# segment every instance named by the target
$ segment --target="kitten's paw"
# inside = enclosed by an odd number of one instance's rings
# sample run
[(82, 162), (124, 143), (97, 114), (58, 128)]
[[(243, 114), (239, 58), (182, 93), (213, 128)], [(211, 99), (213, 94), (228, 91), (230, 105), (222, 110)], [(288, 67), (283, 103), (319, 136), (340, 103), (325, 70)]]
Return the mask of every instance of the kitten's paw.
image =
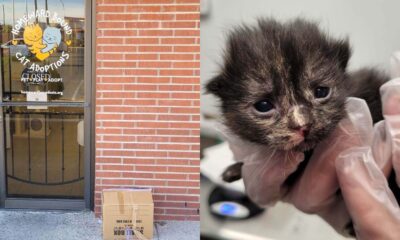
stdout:
[(241, 179), (242, 178), (241, 173), (241, 169), (243, 165), (243, 163), (242, 162), (238, 162), (228, 167), (222, 174), (222, 179), (226, 182), (233, 182)]

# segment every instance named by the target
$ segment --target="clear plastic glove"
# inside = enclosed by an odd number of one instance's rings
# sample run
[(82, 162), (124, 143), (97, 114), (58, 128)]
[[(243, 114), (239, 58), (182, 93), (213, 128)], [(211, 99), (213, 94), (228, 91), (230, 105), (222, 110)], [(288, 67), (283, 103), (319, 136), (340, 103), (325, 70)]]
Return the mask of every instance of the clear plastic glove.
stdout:
[[(360, 212), (351, 210), (353, 206), (349, 206), (348, 201), (355, 202), (362, 208), (363, 197), (359, 196), (357, 199), (353, 199), (357, 194), (350, 195), (353, 185), (347, 186), (349, 182), (357, 180), (364, 188), (359, 191), (369, 192), (371, 197), (380, 198), (381, 209), (385, 208), (388, 215), (388, 224), (400, 226), (397, 202), (387, 185), (387, 178), (394, 168), (399, 184), (400, 167), (400, 79), (394, 79), (382, 86), (381, 91), (383, 110), (385, 120), (376, 124), (373, 129), (367, 105), (361, 100), (350, 99), (347, 105), (348, 118), (342, 120), (337, 128), (327, 139), (317, 146), (304, 173), (287, 196), (287, 201), (291, 202), (299, 209), (306, 212), (318, 214), (334, 227), (340, 233), (347, 235), (351, 227), (349, 219), (353, 219), (359, 239), (386, 239), (384, 235), (373, 234), (367, 229), (380, 229), (378, 222), (371, 217), (372, 226), (368, 228), (363, 225), (360, 230), (356, 219), (364, 219), (366, 216), (359, 216)], [(400, 239), (400, 235), (396, 235), (395, 231), (390, 231), (390, 227), (376, 233), (389, 232), (398, 238), (392, 239)], [(363, 168), (350, 162), (354, 159), (364, 164)], [(346, 188), (348, 192), (338, 195), (337, 191)], [(348, 164), (354, 169), (344, 171)], [(366, 207), (363, 214), (368, 215), (368, 207)], [(365, 180), (367, 170), (370, 178)], [(338, 180), (337, 174), (343, 178)], [(356, 172), (360, 168), (360, 173)]]
[[(364, 188), (359, 191), (369, 191), (372, 197), (381, 197), (381, 209), (385, 208), (391, 217), (387, 219), (388, 225), (397, 223), (397, 230), (400, 226), (399, 217), (399, 208), (396, 200), (387, 185), (387, 178), (394, 168), (397, 178), (397, 183), (400, 187), (400, 78), (389, 81), (380, 88), (382, 104), (382, 109), (385, 120), (378, 123), (373, 128), (367, 105), (361, 100), (350, 99), (347, 105), (347, 118), (341, 121), (337, 129), (324, 141), (317, 146), (304, 173), (288, 195), (287, 201), (291, 202), (299, 209), (306, 212), (318, 214), (334, 227), (340, 233), (347, 235), (351, 229), (350, 220), (354, 218), (358, 219), (361, 212), (353, 211), (347, 201), (355, 202), (361, 207), (363, 197), (353, 199), (357, 194), (349, 196), (347, 192), (345, 196), (337, 194), (339, 181), (337, 175), (341, 176), (340, 191), (345, 187), (351, 193), (351, 187), (344, 184), (351, 177), (344, 178), (343, 169), (353, 158), (365, 164), (364, 169), (354, 167), (352, 171), (346, 172), (363, 184), (363, 177), (367, 168), (370, 177), (369, 181), (365, 180)], [(357, 228), (357, 220), (354, 221), (359, 239), (391, 239), (389, 235), (370, 234), (364, 224), (361, 230)], [(392, 69), (400, 69), (400, 56), (398, 52), (392, 59)], [(400, 235), (389, 228), (381, 228), (380, 234), (387, 231), (397, 237), (392, 239), (400, 239)], [(369, 221), (374, 222), (369, 229), (379, 228), (380, 224), (372, 217)], [(372, 187), (381, 185), (386, 187), (384, 192), (377, 190)], [(361, 169), (359, 179), (356, 171)]]
[(344, 200), (354, 225), (354, 229), (356, 233), (357, 239), (364, 240), (387, 239), (400, 239), (400, 209), (397, 202), (388, 186), (387, 179), (375, 161), (370, 147), (362, 147), (358, 148), (353, 148), (346, 151), (341, 154), (336, 161), (337, 175)]
[(383, 104), (383, 113), (385, 120), (386, 129), (386, 133), (391, 140), (392, 152), (392, 162), (395, 172), (399, 174), (396, 175), (396, 180), (398, 185), (400, 186), (400, 77), (390, 81), (385, 84), (380, 88), (380, 92)]
[(398, 203), (388, 185), (387, 177), (394, 168), (396, 176), (396, 183), (400, 186), (400, 76), (400, 52), (396, 52), (391, 60), (392, 68), (392, 77), (399, 77), (384, 84), (380, 89), (382, 104), (382, 109), (385, 120), (376, 124), (374, 128), (374, 134), (371, 147), (357, 147), (351, 148), (341, 153), (336, 161), (337, 176), (344, 201), (353, 222), (355, 231), (358, 239), (364, 240), (383, 239), (400, 239), (400, 209)]
[[(288, 151), (272, 151), (266, 148), (265, 150), (254, 154), (251, 158), (247, 158), (242, 168), (242, 175), (247, 195), (256, 203), (262, 206), (272, 205), (276, 203), (276, 201), (281, 200), (287, 193), (289, 189), (287, 185), (284, 184), (290, 174), (292, 174), (297, 168), (300, 162), (304, 160), (304, 154), (300, 152)], [(261, 159), (260, 156), (264, 156)]]
[(246, 193), (256, 204), (263, 206), (272, 205), (282, 198), (287, 193), (288, 189), (284, 184), (284, 182), (288, 176), (296, 170), (300, 162), (304, 160), (304, 154), (300, 152), (293, 152), (273, 150), (264, 145), (260, 145), (243, 140), (222, 126), (219, 127), (219, 128), (227, 141), (232, 152), (235, 160), (243, 162), (242, 171), (242, 177), (244, 182)]
[(392, 148), (392, 159), (393, 167), (396, 173), (396, 180), (398, 185), (400, 186), (400, 51), (394, 53), (391, 59), (391, 74), (394, 79), (390, 81), (383, 85), (380, 89), (381, 98), (383, 103), (383, 114), (385, 119), (387, 132), (385, 133), (390, 136)]
[(335, 166), (335, 161), (339, 154), (349, 148), (355, 147), (368, 146), (371, 144), (372, 138), (373, 127), (369, 109), (364, 100), (353, 98), (349, 98), (346, 105), (347, 117), (340, 121), (336, 129), (315, 148), (312, 156), (301, 178), (297, 181), (288, 197), (288, 201), (292, 202), (295, 206), (305, 212), (312, 213), (316, 213), (324, 209), (338, 198), (336, 193), (339, 188), (336, 175)]
[(376, 125), (372, 147), (356, 147), (349, 149), (341, 154), (336, 161), (337, 174), (343, 198), (353, 221), (355, 231), (358, 239), (364, 240), (383, 239), (400, 239), (400, 209), (396, 199), (388, 186), (387, 179), (388, 172), (390, 172), (392, 165), (397, 177), (397, 184), (399, 184), (400, 168), (400, 78), (389, 81), (381, 87), (381, 93), (385, 120)]
[[(395, 169), (398, 184), (400, 179), (400, 79), (393, 79), (381, 87), (382, 104), (385, 120), (378, 123), (372, 128), (371, 118), (367, 106), (362, 100), (350, 99), (347, 105), (348, 117), (342, 120), (331, 135), (317, 146), (304, 173), (286, 197), (286, 201), (292, 202), (297, 208), (305, 212), (318, 214), (334, 227), (340, 233), (347, 235), (351, 229), (350, 220), (354, 218), (351, 208), (347, 203), (349, 196), (338, 195), (337, 191), (346, 187), (350, 193), (351, 186), (344, 185), (346, 177), (339, 182), (337, 175), (345, 176), (342, 170), (347, 162), (353, 159), (362, 160), (365, 165), (363, 170), (369, 169), (370, 179), (365, 183), (363, 191), (370, 191), (372, 195), (384, 197), (382, 208), (387, 208), (390, 215), (397, 216), (398, 208), (397, 203), (387, 185), (387, 178), (393, 169)], [(354, 170), (345, 172), (363, 183), (363, 173), (360, 169), (361, 177), (357, 178), (357, 172)], [(376, 191), (372, 188), (367, 188), (369, 182), (372, 187), (378, 184), (387, 186), (385, 191)], [(381, 238), (366, 238), (361, 234), (365, 231), (357, 229), (360, 239), (385, 239), (383, 234)], [(361, 205), (362, 197), (354, 200), (350, 197), (350, 201), (357, 201)], [(364, 235), (369, 236), (368, 232)], [(400, 226), (400, 222), (396, 223)]]
[(373, 128), (372, 121), (369, 109), (364, 100), (353, 98), (349, 98), (346, 105), (347, 117), (341, 120), (335, 130), (315, 148), (307, 166), (303, 173), (284, 200), (294, 204), (300, 210), (307, 213), (318, 214), (340, 233), (344, 235), (349, 235), (349, 224), (351, 220), (341, 195), (336, 193), (339, 191), (339, 185), (336, 174), (335, 162), (340, 153), (350, 148), (357, 147), (370, 146), (373, 138)]

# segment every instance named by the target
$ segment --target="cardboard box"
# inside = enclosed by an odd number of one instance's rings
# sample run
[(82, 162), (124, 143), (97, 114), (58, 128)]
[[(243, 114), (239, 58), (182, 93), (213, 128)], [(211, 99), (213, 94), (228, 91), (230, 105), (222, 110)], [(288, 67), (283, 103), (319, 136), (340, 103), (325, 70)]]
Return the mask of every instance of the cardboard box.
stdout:
[(138, 189), (108, 189), (103, 191), (102, 197), (103, 231), (103, 239), (108, 240), (129, 240), (133, 239), (144, 240), (152, 239), (153, 235), (153, 219), (154, 205), (152, 197), (151, 189)]

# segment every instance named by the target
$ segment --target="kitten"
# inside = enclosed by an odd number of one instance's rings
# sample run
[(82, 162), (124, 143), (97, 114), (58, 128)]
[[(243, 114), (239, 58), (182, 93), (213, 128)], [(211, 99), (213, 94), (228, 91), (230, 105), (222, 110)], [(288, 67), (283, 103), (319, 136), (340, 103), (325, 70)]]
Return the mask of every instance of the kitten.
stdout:
[[(281, 23), (271, 19), (260, 19), (256, 26), (241, 26), (235, 29), (230, 33), (221, 72), (206, 85), (207, 93), (212, 93), (221, 99), (221, 106), (225, 125), (241, 138), (260, 144), (265, 144), (273, 148), (284, 150), (293, 150), (305, 152), (311, 150), (335, 128), (340, 120), (345, 116), (345, 102), (347, 97), (352, 96), (365, 99), (370, 108), (374, 123), (383, 119), (380, 100), (379, 87), (389, 78), (375, 69), (364, 69), (354, 73), (347, 73), (346, 69), (351, 52), (348, 40), (336, 39), (332, 38), (320, 31), (315, 23), (301, 19), (297, 19), (285, 23)], [(225, 180), (240, 178), (240, 162), (227, 170), (224, 176)]]
[[(305, 153), (305, 160), (300, 165), (297, 171), (287, 178), (286, 185), (291, 186), (304, 169), (312, 153), (312, 149), (322, 140), (328, 136), (345, 115), (345, 104), (346, 98), (352, 96), (364, 99), (368, 103), (374, 123), (383, 119), (380, 100), (379, 87), (388, 80), (387, 76), (374, 69), (365, 69), (349, 74), (346, 69), (352, 51), (347, 40), (333, 38), (322, 32), (315, 23), (301, 19), (297, 19), (285, 23), (281, 23), (271, 19), (261, 19), (256, 26), (243, 25), (235, 29), (230, 33), (225, 51), (224, 60), (220, 73), (206, 85), (207, 92), (216, 95), (221, 101), (221, 108), (225, 125), (234, 133), (244, 139), (255, 143), (264, 144), (276, 149), (301, 151)], [(223, 175), (225, 181), (230, 182), (240, 179), (242, 163), (239, 162), (227, 168)], [(394, 171), (389, 179), (389, 184), (397, 199), (400, 199), (400, 190), (395, 183)], [(352, 232), (352, 226), (350, 222), (347, 229)]]

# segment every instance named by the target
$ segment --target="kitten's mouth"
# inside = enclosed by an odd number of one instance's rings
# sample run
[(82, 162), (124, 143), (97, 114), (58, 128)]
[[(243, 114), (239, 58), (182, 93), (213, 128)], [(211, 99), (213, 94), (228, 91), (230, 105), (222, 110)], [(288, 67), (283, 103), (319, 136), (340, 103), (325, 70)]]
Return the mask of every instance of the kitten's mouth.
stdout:
[(308, 151), (314, 148), (316, 143), (316, 142), (310, 139), (304, 139), (304, 140), (292, 148), (292, 149), (296, 151), (300, 151), (303, 152)]
[(292, 136), (285, 146), (284, 145), (284, 150), (288, 150), (303, 151), (301, 152), (307, 151), (313, 148), (315, 144), (315, 142), (311, 139), (308, 137), (297, 134), (293, 136)]
[(295, 134), (297, 135), (292, 136), (285, 146), (284, 145), (284, 150), (290, 150), (300, 145), (305, 142), (305, 137), (301, 135)]

